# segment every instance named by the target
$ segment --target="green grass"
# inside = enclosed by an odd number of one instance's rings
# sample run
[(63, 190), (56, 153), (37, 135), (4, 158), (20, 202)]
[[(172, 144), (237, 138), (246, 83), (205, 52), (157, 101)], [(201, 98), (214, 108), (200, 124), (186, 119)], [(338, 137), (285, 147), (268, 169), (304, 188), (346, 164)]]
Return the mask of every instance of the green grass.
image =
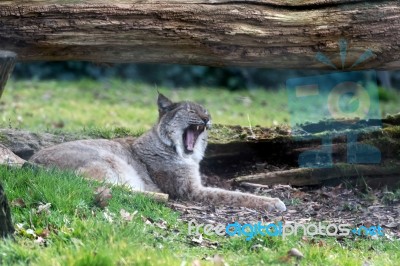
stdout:
[[(11, 81), (7, 84), (3, 95), (0, 101), (0, 127), (9, 127), (27, 129), (32, 131), (65, 132), (81, 132), (90, 135), (108, 138), (130, 135), (139, 135), (151, 128), (157, 118), (157, 108), (156, 103), (157, 89), (175, 101), (188, 100), (200, 103), (207, 107), (212, 115), (213, 123), (246, 126), (254, 126), (259, 125), (268, 127), (290, 123), (290, 118), (286, 92), (284, 88), (276, 90), (267, 90), (257, 89), (232, 92), (221, 88), (191, 88), (183, 90), (173, 90), (169, 88), (156, 87), (138, 83), (115, 80), (109, 80), (102, 82), (87, 80), (83, 80), (75, 82), (59, 81)], [(393, 91), (386, 91), (380, 88), (379, 93), (381, 98), (380, 105), (382, 117), (399, 112), (398, 103), (400, 99), (400, 93)], [(313, 110), (311, 105), (306, 105), (305, 110), (310, 114), (319, 114), (321, 110)]]
[(7, 84), (3, 95), (0, 101), (0, 125), (41, 131), (46, 130), (51, 130), (75, 131), (84, 129), (89, 130), (93, 128), (109, 129), (124, 128), (133, 132), (141, 132), (150, 128), (155, 122), (157, 118), (157, 108), (156, 103), (157, 89), (175, 101), (186, 100), (194, 101), (202, 104), (208, 108), (215, 124), (227, 124), (248, 126), (250, 121), (252, 126), (259, 125), (269, 126), (280, 123), (288, 123), (289, 117), (287, 106), (286, 94), (284, 90), (270, 91), (260, 90), (232, 92), (219, 88), (193, 88), (185, 90), (173, 90), (141, 84), (116, 80), (101, 82), (86, 80), (75, 82), (41, 81), (11, 81)]
[[(396, 265), (400, 259), (400, 241), (391, 241), (384, 237), (374, 240), (363, 237), (353, 237), (340, 240), (333, 237), (315, 237), (304, 240), (299, 235), (283, 239), (279, 237), (256, 237), (249, 242), (242, 237), (224, 237), (212, 236), (209, 240), (218, 242), (218, 246), (204, 246), (193, 244), (188, 235), (187, 224), (179, 220), (179, 215), (163, 205), (139, 195), (133, 195), (122, 187), (112, 187), (112, 197), (106, 210), (96, 207), (94, 191), (103, 184), (86, 180), (72, 173), (49, 170), (7, 168), (3, 166), (0, 170), (0, 180), (4, 185), (10, 202), (24, 201), (24, 207), (12, 204), (13, 219), (17, 229), (14, 241), (0, 241), (0, 265), (181, 265), (184, 261), (188, 266), (197, 258), (205, 265), (213, 265), (209, 258), (220, 253), (230, 265), (294, 265), (295, 259), (285, 260), (286, 253), (292, 248), (298, 248), (305, 256), (299, 265), (361, 265), (365, 260), (372, 265)], [(100, 82), (84, 80), (78, 82), (34, 81), (9, 81), (0, 102), (0, 127), (20, 128), (38, 132), (69, 132), (107, 138), (140, 134), (151, 127), (157, 117), (156, 99), (157, 95), (156, 88), (146, 85), (115, 80)], [(218, 88), (193, 88), (186, 90), (173, 90), (166, 88), (157, 88), (173, 100), (191, 100), (205, 105), (210, 110), (215, 124), (252, 125), (270, 126), (290, 123), (285, 90), (268, 91), (260, 90), (231, 92)], [(381, 105), (382, 114), (398, 112), (399, 93), (391, 92), (389, 96), (383, 93)], [(121, 208), (131, 213), (137, 211), (132, 221), (125, 221), (120, 214)], [(40, 205), (51, 203), (50, 212), (37, 212)], [(398, 199), (398, 191), (387, 195), (387, 201), (392, 202)], [(153, 223), (166, 220), (167, 228), (163, 229)], [(216, 127), (220, 134), (228, 134), (225, 127)], [(43, 236), (45, 243), (35, 243), (39, 235)], [(105, 217), (104, 212), (114, 218), (111, 224)], [(149, 224), (146, 220), (154, 221)]]
[[(358, 237), (339, 241), (332, 237), (323, 238), (315, 237), (313, 241), (302, 239), (299, 235), (283, 239), (279, 237), (257, 237), (247, 242), (244, 237), (227, 237), (211, 236), (209, 240), (218, 242), (218, 246), (212, 247), (193, 245), (188, 234), (187, 224), (178, 220), (178, 214), (164, 206), (140, 195), (133, 195), (126, 189), (119, 187), (112, 187), (112, 197), (106, 210), (98, 207), (94, 203), (94, 191), (103, 184), (86, 180), (72, 173), (28, 168), (17, 169), (1, 166), (0, 172), (10, 203), (22, 199), (25, 206), (12, 204), (13, 219), (18, 228), (14, 241), (0, 241), (0, 265), (7, 265), (180, 265), (185, 261), (190, 265), (193, 260), (200, 259), (203, 265), (212, 265), (211, 261), (201, 259), (210, 258), (217, 254), (221, 254), (229, 265), (293, 265), (295, 259), (290, 259), (288, 264), (284, 262), (287, 251), (293, 248), (299, 249), (304, 255), (304, 259), (300, 261), (300, 265), (360, 265), (364, 260), (374, 265), (396, 265), (400, 259), (400, 242), (383, 238), (376, 240)], [(137, 211), (131, 222), (124, 220), (119, 213), (122, 208), (130, 213)], [(41, 235), (47, 230), (50, 232), (43, 236), (45, 243), (36, 243), (34, 234)], [(39, 206), (51, 202), (49, 212), (38, 212)], [(161, 228), (154, 224), (160, 221), (166, 221), (166, 228)], [(104, 216), (105, 211), (114, 218), (112, 224)], [(145, 223), (148, 219), (152, 224)]]

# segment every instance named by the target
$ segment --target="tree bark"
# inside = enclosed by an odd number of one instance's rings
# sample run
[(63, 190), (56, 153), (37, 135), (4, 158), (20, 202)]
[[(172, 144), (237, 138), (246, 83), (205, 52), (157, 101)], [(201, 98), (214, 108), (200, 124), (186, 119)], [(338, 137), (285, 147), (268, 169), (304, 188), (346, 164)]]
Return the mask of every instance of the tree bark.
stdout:
[(14, 67), (16, 60), (16, 54), (12, 52), (0, 50), (0, 98), (1, 98), (5, 85)]
[(344, 164), (337, 164), (330, 168), (300, 168), (283, 171), (279, 171), (273, 172), (242, 176), (235, 178), (235, 182), (245, 182), (264, 185), (289, 184), (295, 186), (305, 186), (326, 184), (330, 182), (341, 183), (346, 182), (359, 181), (358, 178), (362, 178), (362, 182), (366, 184), (380, 186), (384, 185), (395, 184), (399, 182), (398, 177), (400, 170), (400, 165), (394, 164), (384, 166), (380, 165), (366, 165)]
[[(0, 237), (4, 237), (8, 236), (14, 232), (14, 228), (12, 224), (10, 209), (8, 205), (7, 198), (4, 192), (2, 185), (0, 183)], [(0, 98), (3, 91), (6, 83), (10, 75), (15, 64), (16, 58), (16, 54), (12, 52), (0, 50)], [(13, 163), (20, 158), (15, 156), (0, 144), (0, 163)]]
[(5, 196), (4, 191), (2, 186), (0, 183), (0, 237), (5, 237), (10, 235), (14, 232), (14, 228), (12, 223), (11, 214), (6, 195)]
[[(73, 1), (54, 0), (48, 1), (34, 0), (32, 1), (1, 1), (0, 6), (0, 41), (3, 49), (8, 49), (18, 53), (20, 60), (84, 60), (98, 62), (136, 62), (192, 64), (215, 66), (240, 66), (284, 68), (332, 69), (327, 64), (317, 60), (316, 56), (319, 51), (327, 56), (338, 69), (349, 69), (365, 51), (370, 50), (373, 54), (361, 63), (351, 69), (395, 69), (400, 67), (400, 41), (398, 34), (400, 27), (400, 1), (316, 0), (290, 1), (266, 0), (239, 1), (235, 0), (177, 0), (161, 1), (157, 0)], [(339, 39), (347, 40), (347, 53), (343, 67), (339, 51)]]

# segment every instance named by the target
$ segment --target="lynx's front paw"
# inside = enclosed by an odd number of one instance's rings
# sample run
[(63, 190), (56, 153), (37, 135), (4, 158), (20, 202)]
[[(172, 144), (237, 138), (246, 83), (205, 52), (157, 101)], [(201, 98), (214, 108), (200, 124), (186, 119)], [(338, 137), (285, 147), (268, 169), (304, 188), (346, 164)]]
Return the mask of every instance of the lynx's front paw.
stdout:
[(276, 198), (268, 198), (266, 204), (266, 209), (269, 211), (275, 210), (280, 211), (286, 211), (286, 207), (285, 205), (280, 199)]

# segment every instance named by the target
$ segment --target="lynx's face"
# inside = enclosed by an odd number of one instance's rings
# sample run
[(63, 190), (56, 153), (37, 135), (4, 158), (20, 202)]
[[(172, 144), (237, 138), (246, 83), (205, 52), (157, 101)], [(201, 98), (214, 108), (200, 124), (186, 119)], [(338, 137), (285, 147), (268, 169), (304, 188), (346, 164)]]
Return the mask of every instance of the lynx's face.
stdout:
[(200, 161), (203, 156), (207, 141), (207, 131), (211, 125), (211, 117), (207, 110), (201, 105), (191, 102), (182, 102), (174, 103), (160, 93), (158, 99), (159, 116), (158, 133), (163, 142), (169, 145), (173, 145), (178, 154), (182, 157), (191, 157)]

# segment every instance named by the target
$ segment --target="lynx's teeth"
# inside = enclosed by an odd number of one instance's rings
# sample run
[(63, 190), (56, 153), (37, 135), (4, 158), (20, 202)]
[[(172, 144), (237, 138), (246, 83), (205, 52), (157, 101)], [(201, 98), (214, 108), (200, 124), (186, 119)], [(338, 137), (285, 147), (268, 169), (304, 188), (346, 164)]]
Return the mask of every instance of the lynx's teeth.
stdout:
[(199, 130), (199, 126), (197, 126), (197, 130)]

